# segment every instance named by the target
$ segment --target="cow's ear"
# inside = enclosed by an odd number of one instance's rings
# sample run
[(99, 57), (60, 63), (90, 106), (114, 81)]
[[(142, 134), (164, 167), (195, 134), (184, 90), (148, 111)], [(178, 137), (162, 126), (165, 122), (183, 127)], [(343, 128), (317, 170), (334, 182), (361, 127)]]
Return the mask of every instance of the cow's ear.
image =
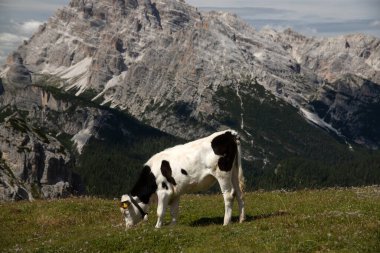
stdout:
[(120, 207), (124, 209), (127, 209), (129, 207), (130, 203), (129, 201), (123, 201), (125, 202), (120, 202)]

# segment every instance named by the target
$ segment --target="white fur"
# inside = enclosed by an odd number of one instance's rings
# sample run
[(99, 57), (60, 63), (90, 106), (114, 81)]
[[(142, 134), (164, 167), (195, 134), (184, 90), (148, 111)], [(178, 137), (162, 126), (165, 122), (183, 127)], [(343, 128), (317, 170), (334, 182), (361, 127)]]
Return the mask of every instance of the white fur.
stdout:
[[(241, 166), (240, 142), (236, 131), (232, 130), (224, 130), (226, 131), (217, 132), (207, 137), (184, 144), (173, 147), (156, 154), (149, 159), (145, 165), (149, 166), (156, 179), (156, 182), (158, 187), (156, 192), (157, 200), (157, 213), (158, 219), (156, 224), (156, 228), (160, 228), (163, 224), (166, 209), (169, 204), (171, 208), (172, 224), (176, 223), (177, 219), (180, 196), (185, 193), (197, 192), (210, 188), (215, 182), (219, 183), (224, 198), (225, 206), (224, 225), (230, 224), (232, 213), (232, 206), (235, 195), (238, 201), (241, 222), (245, 219), (243, 195), (243, 191), (244, 179)], [(212, 139), (229, 131), (236, 137), (237, 141), (238, 151), (231, 171), (226, 172), (219, 169), (218, 166), (219, 155), (215, 155), (211, 145)], [(172, 171), (172, 175), (176, 182), (175, 186), (169, 183), (165, 177), (161, 174), (161, 164), (163, 160), (169, 161)], [(127, 227), (140, 221), (143, 217), (138, 218), (138, 210), (132, 205), (127, 209), (131, 214), (125, 215), (126, 223)], [(141, 205), (146, 213), (148, 209), (148, 205)], [(186, 169), (187, 175), (181, 174), (181, 169)], [(163, 182), (170, 188), (168, 190), (162, 187)], [(123, 195), (124, 200), (127, 195)]]
[[(129, 228), (130, 228), (135, 225), (142, 220), (146, 221), (148, 218), (146, 214), (143, 218), (137, 207), (132, 204), (130, 200), (130, 196), (126, 195), (122, 195), (121, 202), (127, 202), (129, 206), (128, 207), (127, 209), (122, 209), (124, 208), (120, 207), (120, 210), (123, 214), (127, 230)], [(146, 212), (148, 211), (149, 206), (144, 204), (143, 202), (139, 201), (137, 197), (133, 197), (138, 203), (142, 209)]]

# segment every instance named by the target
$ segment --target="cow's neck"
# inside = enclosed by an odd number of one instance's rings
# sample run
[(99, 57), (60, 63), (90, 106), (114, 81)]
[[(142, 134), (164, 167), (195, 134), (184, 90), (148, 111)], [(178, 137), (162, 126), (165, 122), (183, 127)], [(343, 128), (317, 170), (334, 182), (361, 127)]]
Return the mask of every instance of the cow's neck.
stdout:
[(144, 219), (144, 213), (147, 214), (149, 208), (149, 204), (150, 203), (146, 204), (140, 200), (138, 196), (132, 196), (131, 200), (132, 198), (134, 201), (133, 206), (134, 204), (134, 207), (138, 213), (140, 213), (143, 217)]

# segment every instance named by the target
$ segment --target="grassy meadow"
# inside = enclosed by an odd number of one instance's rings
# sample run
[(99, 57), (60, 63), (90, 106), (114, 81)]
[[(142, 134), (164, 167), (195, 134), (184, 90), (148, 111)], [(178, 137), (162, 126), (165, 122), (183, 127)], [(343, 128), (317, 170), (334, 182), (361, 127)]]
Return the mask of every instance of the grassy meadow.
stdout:
[(0, 252), (175, 252), (380, 252), (380, 186), (356, 188), (343, 188), (316, 190), (258, 192), (246, 193), (246, 205), (247, 221), (242, 224), (237, 223), (237, 205), (234, 206), (234, 223), (226, 227), (222, 226), (224, 207), (221, 195), (183, 195), (180, 205), (179, 223), (175, 226), (167, 225), (160, 229), (155, 229), (155, 206), (151, 207), (149, 221), (126, 231), (117, 205), (119, 201), (91, 197), (60, 199), (51, 201), (39, 200), (28, 202), (0, 203)]

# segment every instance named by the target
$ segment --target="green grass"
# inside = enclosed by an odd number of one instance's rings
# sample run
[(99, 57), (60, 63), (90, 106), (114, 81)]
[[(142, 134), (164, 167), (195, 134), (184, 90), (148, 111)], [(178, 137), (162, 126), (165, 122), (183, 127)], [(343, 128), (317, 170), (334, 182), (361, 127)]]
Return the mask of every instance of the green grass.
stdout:
[(179, 223), (175, 226), (166, 226), (160, 229), (155, 229), (155, 205), (150, 211), (149, 221), (130, 230), (125, 231), (117, 205), (117, 200), (110, 200), (95, 198), (74, 198), (51, 201), (17, 202), (0, 204), (0, 247), (3, 252), (181, 252), (355, 252), (380, 252), (380, 187), (365, 187), (361, 188), (345, 188), (318, 190), (306, 190), (291, 192), (255, 192), (246, 194), (246, 203), (247, 221), (242, 224), (236, 223), (237, 215), (236, 205), (234, 212), (234, 223), (226, 227), (221, 226), (223, 215), (223, 203), (221, 195), (184, 195), (181, 200)]

